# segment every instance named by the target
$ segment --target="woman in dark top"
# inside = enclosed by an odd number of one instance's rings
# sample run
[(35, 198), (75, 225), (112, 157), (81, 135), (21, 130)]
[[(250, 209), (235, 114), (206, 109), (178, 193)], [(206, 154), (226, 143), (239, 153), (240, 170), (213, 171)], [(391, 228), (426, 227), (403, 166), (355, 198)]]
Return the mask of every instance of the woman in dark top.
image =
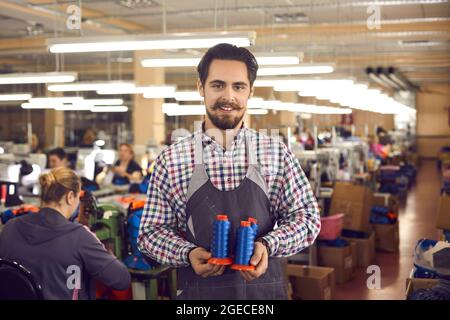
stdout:
[(114, 175), (112, 183), (117, 185), (121, 185), (133, 183), (139, 183), (142, 178), (142, 169), (136, 161), (134, 161), (134, 152), (132, 146), (126, 143), (122, 143), (119, 148), (119, 160), (115, 164), (113, 168)]
[(42, 205), (39, 213), (32, 213), (9, 221), (0, 234), (0, 257), (4, 259), (17, 262), (29, 270), (37, 282), (41, 285), (45, 299), (59, 299), (63, 300), (94, 299), (95, 295), (94, 279), (98, 279), (107, 286), (117, 290), (124, 290), (129, 288), (130, 282), (130, 275), (127, 269), (118, 259), (108, 252), (95, 235), (86, 227), (78, 223), (68, 221), (79, 205), (80, 179), (73, 171), (67, 168), (60, 167), (40, 176), (41, 196)]

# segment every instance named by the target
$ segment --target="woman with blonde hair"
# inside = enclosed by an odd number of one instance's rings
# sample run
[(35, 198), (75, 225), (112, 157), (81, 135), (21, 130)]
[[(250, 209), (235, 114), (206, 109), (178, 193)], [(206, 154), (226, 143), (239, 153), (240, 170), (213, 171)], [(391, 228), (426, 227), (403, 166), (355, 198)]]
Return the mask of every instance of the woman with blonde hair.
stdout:
[(107, 286), (117, 290), (123, 290), (128, 289), (130, 282), (130, 275), (127, 269), (118, 259), (108, 252), (95, 235), (87, 228), (78, 223), (69, 221), (79, 204), (81, 182), (75, 172), (68, 168), (60, 167), (43, 174), (39, 178), (41, 190), (41, 207), (39, 212), (16, 218), (8, 222), (0, 235), (0, 257), (4, 259), (17, 262), (27, 268), (42, 287), (44, 299), (95, 299), (95, 289), (93, 280), (98, 279)]

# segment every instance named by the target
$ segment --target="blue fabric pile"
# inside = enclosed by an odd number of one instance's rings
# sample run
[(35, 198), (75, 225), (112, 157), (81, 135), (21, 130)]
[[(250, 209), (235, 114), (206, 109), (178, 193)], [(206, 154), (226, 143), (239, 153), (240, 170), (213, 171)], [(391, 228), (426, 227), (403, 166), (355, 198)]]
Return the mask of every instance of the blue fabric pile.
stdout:
[(130, 255), (124, 259), (124, 263), (127, 267), (131, 269), (142, 270), (148, 270), (152, 268), (152, 267), (145, 259), (142, 253), (139, 251), (137, 243), (138, 236), (140, 223), (143, 211), (143, 208), (136, 209), (132, 209), (132, 206), (130, 205), (127, 222), (127, 232), (129, 241), (131, 248), (131, 255)]
[(317, 240), (317, 244), (320, 246), (338, 247), (345, 247), (349, 245), (348, 241), (342, 238), (339, 237), (333, 240)]
[(420, 289), (412, 293), (408, 300), (450, 300), (450, 280), (440, 279), (437, 285), (430, 289)]
[(373, 224), (394, 224), (397, 222), (398, 216), (397, 214), (390, 212), (388, 208), (381, 206), (375, 206), (371, 208), (370, 223)]

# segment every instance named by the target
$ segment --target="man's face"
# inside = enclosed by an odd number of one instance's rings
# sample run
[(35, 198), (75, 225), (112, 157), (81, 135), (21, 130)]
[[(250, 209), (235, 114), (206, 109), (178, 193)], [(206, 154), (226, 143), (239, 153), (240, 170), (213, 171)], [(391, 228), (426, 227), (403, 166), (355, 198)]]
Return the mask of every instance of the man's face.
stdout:
[(48, 161), (49, 159), (49, 167), (52, 169), (60, 167), (64, 167), (66, 164), (64, 159), (60, 159), (58, 156), (54, 155), (50, 155)]
[(206, 107), (207, 119), (216, 127), (222, 130), (233, 129), (240, 125), (247, 108), (247, 101), (253, 92), (248, 79), (247, 69), (244, 62), (232, 60), (219, 60), (217, 59), (212, 61), (209, 67), (208, 76), (203, 87), (199, 80), (198, 85), (199, 93), (204, 99)]

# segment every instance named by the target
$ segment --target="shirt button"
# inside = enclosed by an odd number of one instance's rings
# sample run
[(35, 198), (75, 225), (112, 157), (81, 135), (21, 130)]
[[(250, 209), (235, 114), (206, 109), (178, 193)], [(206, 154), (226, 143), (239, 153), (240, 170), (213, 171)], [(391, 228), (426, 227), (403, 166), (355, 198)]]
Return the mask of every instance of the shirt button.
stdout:
[(229, 183), (231, 183), (231, 178), (228, 178), (227, 181)]

